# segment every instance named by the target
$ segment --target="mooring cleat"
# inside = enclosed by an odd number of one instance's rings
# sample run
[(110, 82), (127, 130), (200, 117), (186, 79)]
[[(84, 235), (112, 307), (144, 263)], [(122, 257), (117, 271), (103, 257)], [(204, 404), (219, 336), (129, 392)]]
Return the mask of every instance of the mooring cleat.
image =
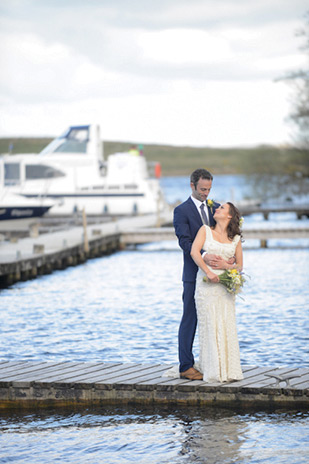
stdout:
[(265, 376), (275, 378), (276, 380), (276, 384), (273, 385), (275, 386), (279, 386), (280, 384), (280, 382), (285, 381), (286, 383), (286, 387), (290, 387), (293, 388), (290, 383), (290, 381), (291, 379), (301, 377), (301, 375), (299, 374), (295, 374), (292, 373), (288, 374), (281, 374), (283, 375), (277, 374), (264, 374)]

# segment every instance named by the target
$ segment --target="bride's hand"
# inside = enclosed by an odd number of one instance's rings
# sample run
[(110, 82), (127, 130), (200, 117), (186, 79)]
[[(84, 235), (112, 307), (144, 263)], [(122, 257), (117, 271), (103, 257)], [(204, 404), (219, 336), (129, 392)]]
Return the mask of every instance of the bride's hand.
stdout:
[(219, 281), (220, 281), (218, 276), (215, 274), (211, 272), (209, 272), (208, 274), (207, 272), (207, 277), (210, 282), (215, 283), (219, 283)]

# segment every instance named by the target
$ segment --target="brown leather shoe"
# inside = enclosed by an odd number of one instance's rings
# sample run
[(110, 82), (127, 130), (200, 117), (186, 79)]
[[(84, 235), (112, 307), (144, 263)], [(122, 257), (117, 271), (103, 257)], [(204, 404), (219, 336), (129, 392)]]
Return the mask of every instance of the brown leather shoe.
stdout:
[(199, 371), (192, 367), (185, 371), (180, 373), (180, 378), (184, 379), (193, 380), (203, 380), (203, 375)]

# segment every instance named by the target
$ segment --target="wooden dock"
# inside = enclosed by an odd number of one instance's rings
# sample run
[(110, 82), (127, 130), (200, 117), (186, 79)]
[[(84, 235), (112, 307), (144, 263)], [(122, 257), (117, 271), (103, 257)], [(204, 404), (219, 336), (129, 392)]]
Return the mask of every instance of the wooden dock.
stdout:
[(0, 241), (0, 287), (4, 288), (19, 281), (24, 281), (62, 269), (82, 263), (89, 259), (110, 254), (123, 248), (120, 238), (124, 230), (151, 227), (163, 224), (170, 224), (172, 220), (172, 210), (167, 210), (158, 217), (156, 214), (123, 218), (118, 220), (90, 225), (70, 227), (65, 229), (25, 238), (10, 242), (6, 241)]
[(238, 205), (236, 201), (236, 205), (240, 210), (242, 215), (245, 216), (253, 214), (262, 214), (266, 221), (271, 213), (295, 213), (298, 219), (300, 219), (303, 217), (309, 217), (309, 204), (295, 204), (292, 202), (287, 202), (280, 204), (275, 203), (269, 206), (262, 205), (258, 204), (247, 204), (241, 201)]
[[(169, 227), (172, 221), (172, 210), (167, 210), (164, 214), (139, 216), (123, 218), (113, 221), (81, 226), (77, 226), (20, 239), (15, 242), (0, 241), (0, 287), (4, 288), (20, 281), (24, 281), (68, 267), (83, 263), (88, 259), (103, 256), (125, 248), (126, 246), (166, 240), (176, 241), (174, 227)], [(269, 239), (290, 239), (309, 238), (309, 226), (298, 224), (294, 228), (288, 227), (266, 228), (256, 224), (250, 228), (245, 228), (243, 233), (245, 239), (259, 239), (261, 247), (267, 247)]]
[(115, 404), (175, 404), (213, 406), (233, 408), (274, 409), (278, 408), (309, 409), (309, 368), (284, 368), (243, 366), (244, 380), (221, 384), (208, 384), (202, 381), (194, 381), (165, 377), (164, 372), (172, 366), (157, 364), (131, 364), (98, 362), (94, 363), (76, 362), (61, 362), (1, 361), (0, 366), (0, 408), (33, 408)]
[[(267, 242), (271, 239), (290, 239), (309, 238), (309, 226), (295, 227), (296, 228), (289, 227), (275, 227), (269, 228), (261, 227), (258, 225), (254, 225), (254, 227), (243, 229), (243, 235), (245, 240), (252, 239), (260, 240), (261, 247), (267, 247)], [(162, 227), (160, 228), (142, 228), (123, 231), (120, 238), (121, 242), (124, 246), (141, 244), (165, 240), (176, 240), (175, 232), (173, 227)]]

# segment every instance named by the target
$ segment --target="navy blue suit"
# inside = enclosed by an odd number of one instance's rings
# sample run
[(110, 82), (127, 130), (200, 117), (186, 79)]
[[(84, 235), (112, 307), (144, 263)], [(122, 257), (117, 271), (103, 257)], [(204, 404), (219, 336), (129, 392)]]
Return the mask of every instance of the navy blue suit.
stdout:
[[(197, 318), (194, 295), (195, 291), (196, 276), (198, 269), (190, 254), (193, 241), (198, 231), (203, 224), (201, 216), (198, 211), (196, 206), (190, 196), (187, 200), (175, 208), (174, 213), (174, 225), (175, 231), (179, 244), (183, 251), (183, 314), (179, 329), (178, 339), (179, 343), (179, 360), (180, 364), (179, 368), (182, 373), (194, 365), (194, 359), (192, 351), (193, 343), (197, 325)], [(212, 211), (208, 206), (208, 214), (210, 226), (216, 225), (212, 215), (219, 204), (215, 202)]]

